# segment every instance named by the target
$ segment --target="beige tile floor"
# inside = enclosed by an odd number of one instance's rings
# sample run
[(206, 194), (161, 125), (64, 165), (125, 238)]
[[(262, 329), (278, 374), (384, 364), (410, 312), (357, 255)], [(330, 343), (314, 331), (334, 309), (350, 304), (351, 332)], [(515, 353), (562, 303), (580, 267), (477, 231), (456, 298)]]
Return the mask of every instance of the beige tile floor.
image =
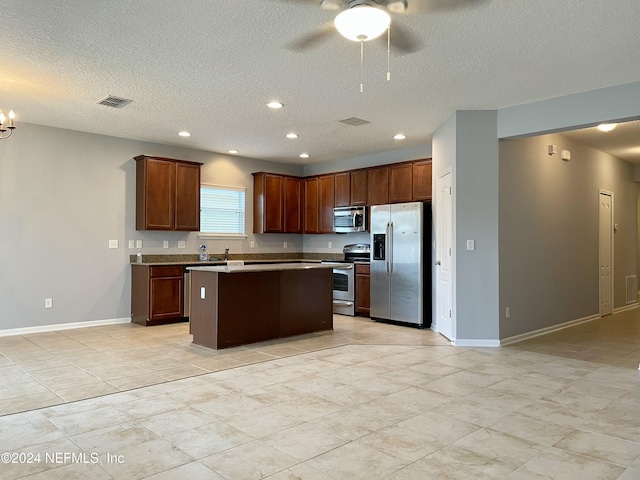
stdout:
[(487, 349), (453, 347), (436, 333), (371, 322), (367, 319), (335, 316), (335, 331), (214, 352), (191, 344), (186, 323), (148, 328), (120, 325), (0, 338), (0, 454), (0, 478), (191, 479), (348, 479), (427, 480), (439, 478), (462, 479), (640, 479), (640, 308), (503, 348)]

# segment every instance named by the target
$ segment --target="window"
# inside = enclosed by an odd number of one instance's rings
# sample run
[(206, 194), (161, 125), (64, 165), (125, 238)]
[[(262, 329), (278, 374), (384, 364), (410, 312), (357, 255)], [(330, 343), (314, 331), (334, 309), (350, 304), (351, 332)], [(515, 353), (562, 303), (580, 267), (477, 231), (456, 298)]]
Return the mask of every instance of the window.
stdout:
[(201, 234), (209, 234), (226, 236), (229, 235), (245, 235), (245, 199), (246, 189), (243, 188), (201, 184), (201, 223), (200, 230)]

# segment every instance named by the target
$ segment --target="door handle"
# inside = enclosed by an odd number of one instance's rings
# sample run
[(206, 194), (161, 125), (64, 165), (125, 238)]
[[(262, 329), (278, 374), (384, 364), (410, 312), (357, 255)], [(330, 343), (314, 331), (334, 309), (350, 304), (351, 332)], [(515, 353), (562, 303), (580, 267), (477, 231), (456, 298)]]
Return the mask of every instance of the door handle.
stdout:
[(441, 261), (437, 260), (433, 263), (436, 265), (441, 265)]

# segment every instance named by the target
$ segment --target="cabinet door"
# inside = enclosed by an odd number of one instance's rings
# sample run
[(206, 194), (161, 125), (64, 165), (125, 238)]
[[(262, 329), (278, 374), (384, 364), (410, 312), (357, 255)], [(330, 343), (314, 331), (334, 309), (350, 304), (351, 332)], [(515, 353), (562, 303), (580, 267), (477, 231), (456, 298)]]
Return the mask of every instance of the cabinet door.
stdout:
[(432, 199), (432, 160), (426, 160), (413, 163), (413, 201), (426, 201)]
[(368, 186), (367, 190), (368, 201), (369, 205), (381, 205), (389, 203), (389, 168), (387, 167), (371, 168), (367, 170), (367, 182)]
[(351, 174), (348, 172), (342, 173), (335, 174), (335, 207), (343, 207), (351, 205)]
[(284, 232), (291, 233), (301, 233), (302, 230), (301, 225), (301, 179), (290, 177), (284, 177)]
[(412, 164), (404, 164), (402, 165), (396, 165), (389, 167), (389, 203), (393, 203), (412, 202), (413, 167)]
[(175, 162), (148, 158), (137, 163), (137, 202), (136, 229), (141, 230), (147, 229), (154, 230), (170, 230), (174, 229), (175, 175)]
[(350, 177), (351, 189), (350, 187), (351, 193), (350, 205), (359, 206), (363, 206), (367, 205), (367, 170), (352, 171)]
[(200, 166), (190, 164), (176, 163), (176, 182), (175, 205), (175, 230), (196, 231), (200, 231)]
[(318, 233), (319, 222), (318, 221), (318, 206), (319, 182), (317, 177), (304, 179), (303, 187), (303, 203), (304, 207), (303, 220), (303, 233)]
[(183, 276), (175, 277), (155, 277), (150, 279), (150, 320), (165, 320), (178, 319), (183, 316)]
[(264, 174), (264, 232), (279, 233), (283, 232), (283, 177), (278, 175)]
[(319, 177), (319, 194), (318, 198), (319, 202), (319, 233), (333, 233), (333, 210), (335, 203), (335, 182), (334, 175), (327, 175)]

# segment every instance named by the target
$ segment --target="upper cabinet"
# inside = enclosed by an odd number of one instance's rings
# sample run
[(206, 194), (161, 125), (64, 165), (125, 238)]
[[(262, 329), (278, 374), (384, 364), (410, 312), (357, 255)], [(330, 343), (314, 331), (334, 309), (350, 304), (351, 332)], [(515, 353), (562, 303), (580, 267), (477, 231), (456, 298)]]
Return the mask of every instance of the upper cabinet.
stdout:
[(344, 207), (351, 206), (351, 172), (335, 173), (335, 207)]
[(389, 203), (389, 167), (378, 167), (367, 169), (367, 181), (368, 187), (367, 189), (368, 205), (380, 205)]
[(364, 206), (368, 205), (367, 200), (367, 170), (363, 169), (362, 170), (352, 171), (350, 174), (351, 187), (350, 196), (350, 206)]
[(424, 160), (413, 163), (413, 201), (430, 201), (432, 198), (432, 160)]
[(312, 177), (303, 179), (303, 233), (319, 233), (318, 208), (318, 203), (319, 181), (317, 177)]
[(395, 203), (412, 202), (412, 185), (413, 175), (412, 164), (393, 165), (389, 167), (389, 203)]
[(299, 178), (260, 172), (254, 174), (253, 229), (254, 233), (301, 233), (301, 216), (300, 199), (301, 191)]
[(167, 230), (200, 231), (200, 171), (201, 163), (144, 155), (136, 156), (136, 230)]
[(325, 175), (319, 177), (318, 215), (319, 221), (318, 233), (333, 233), (333, 211), (335, 203), (335, 180), (334, 175)]

